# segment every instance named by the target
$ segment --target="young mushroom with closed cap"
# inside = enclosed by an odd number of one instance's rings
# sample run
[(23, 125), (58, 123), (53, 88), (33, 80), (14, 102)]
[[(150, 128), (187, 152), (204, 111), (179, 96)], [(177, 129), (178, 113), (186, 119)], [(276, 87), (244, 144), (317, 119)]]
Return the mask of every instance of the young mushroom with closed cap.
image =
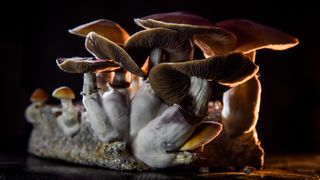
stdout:
[(44, 107), (44, 103), (46, 102), (48, 98), (48, 94), (47, 93), (44, 89), (39, 88), (35, 90), (34, 90), (30, 97), (31, 105), (29, 105), (25, 112), (26, 119), (29, 123), (34, 124), (38, 124), (44, 121), (44, 117), (41, 113), (41, 109)]
[(57, 117), (57, 120), (58, 124), (65, 134), (69, 136), (72, 136), (79, 131), (80, 127), (80, 125), (78, 117), (78, 112), (74, 107), (72, 101), (75, 97), (75, 95), (73, 91), (68, 87), (64, 86), (58, 88), (53, 91), (52, 96), (60, 100), (61, 101), (62, 109), (62, 114)]

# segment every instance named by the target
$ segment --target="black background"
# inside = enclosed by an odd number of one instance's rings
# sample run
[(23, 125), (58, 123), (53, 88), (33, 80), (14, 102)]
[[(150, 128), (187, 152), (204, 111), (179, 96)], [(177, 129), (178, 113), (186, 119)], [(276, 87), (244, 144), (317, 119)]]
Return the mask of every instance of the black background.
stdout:
[[(183, 10), (203, 16), (215, 22), (232, 18), (245, 18), (277, 28), (291, 35), (299, 38), (300, 44), (296, 47), (286, 51), (280, 51), (262, 50), (257, 53), (257, 63), (260, 67), (261, 81), (263, 89), (260, 116), (257, 128), (263, 145), (268, 152), (277, 153), (320, 152), (320, 61), (319, 28), (318, 28), (320, 8), (307, 2), (295, 3), (265, 1), (252, 3), (247, 2), (186, 0), (166, 1), (128, 1), (114, 0), (112, 1), (91, 1), (61, 2), (57, 1), (22, 4), (18, 2), (11, 2), (6, 6), (1, 6), (1, 36), (0, 40), (1, 64), (0, 77), (1, 81), (0, 136), (0, 151), (9, 151), (25, 152), (27, 140), (31, 127), (24, 119), (24, 110), (29, 103), (28, 98), (32, 91), (38, 87), (44, 88), (50, 93), (56, 88), (62, 85), (68, 85), (76, 92), (80, 91), (82, 84), (82, 76), (67, 74), (59, 70), (55, 63), (56, 57), (89, 56), (84, 47), (84, 39), (68, 34), (67, 30), (81, 24), (102, 18), (110, 19), (118, 23), (131, 34), (141, 29), (133, 23), (133, 18), (140, 17), (155, 13)], [(53, 99), (50, 99), (50, 103), (59, 103)], [(82, 99), (78, 92), (77, 100)]]

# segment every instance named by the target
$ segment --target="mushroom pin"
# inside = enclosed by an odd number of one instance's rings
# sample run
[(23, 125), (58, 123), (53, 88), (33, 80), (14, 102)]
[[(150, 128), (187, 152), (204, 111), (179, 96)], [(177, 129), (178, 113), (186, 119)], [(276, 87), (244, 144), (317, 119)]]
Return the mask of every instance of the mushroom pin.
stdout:
[(32, 104), (28, 106), (27, 110), (26, 108), (25, 116), (27, 121), (32, 124), (37, 124), (43, 122), (44, 115), (43, 117), (41, 114), (41, 109), (43, 108), (44, 104), (48, 98), (48, 94), (47, 93), (44, 89), (39, 88), (35, 90), (34, 91), (30, 97), (30, 100)]
[(78, 132), (80, 128), (80, 124), (78, 118), (78, 112), (74, 107), (72, 101), (75, 97), (75, 95), (73, 91), (68, 87), (64, 86), (58, 88), (53, 91), (52, 96), (58, 99), (60, 99), (62, 107), (62, 114), (57, 117), (57, 120), (58, 124), (66, 135), (71, 136), (72, 136), (77, 132)]

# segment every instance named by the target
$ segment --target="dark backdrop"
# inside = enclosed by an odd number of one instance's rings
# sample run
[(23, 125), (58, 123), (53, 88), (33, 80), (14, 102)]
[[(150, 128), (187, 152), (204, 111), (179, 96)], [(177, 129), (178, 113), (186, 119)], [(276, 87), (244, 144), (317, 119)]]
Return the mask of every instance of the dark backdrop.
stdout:
[[(319, 8), (306, 2), (299, 4), (295, 3), (286, 5), (270, 1), (250, 3), (227, 1), (176, 0), (168, 1), (133, 1), (126, 2), (118, 0), (100, 2), (86, 1), (70, 3), (54, 1), (50, 2), (24, 5), (17, 2), (12, 2), (7, 6), (2, 6), (1, 17), (1, 36), (0, 40), (1, 64), (0, 79), (2, 79), (0, 91), (2, 105), (0, 109), (1, 116), (0, 121), (0, 151), (12, 150), (24, 153), (31, 126), (24, 121), (24, 110), (28, 104), (29, 95), (35, 88), (40, 87), (44, 88), (51, 93), (58, 86), (67, 85), (79, 93), (82, 85), (82, 76), (63, 73), (58, 69), (55, 63), (55, 58), (60, 57), (83, 56), (89, 56), (84, 47), (84, 39), (68, 34), (67, 30), (81, 24), (101, 18), (110, 19), (120, 24), (131, 34), (141, 29), (133, 23), (133, 18), (155, 13), (181, 10), (195, 13), (205, 17), (215, 22), (231, 18), (245, 18), (280, 29), (300, 39), (300, 44), (296, 47), (286, 51), (279, 52), (268, 50), (260, 50), (257, 55), (257, 64), (260, 65), (261, 81), (263, 89), (258, 132), (263, 145), (268, 152), (311, 152), (320, 151), (320, 60), (319, 30), (317, 26), (319, 22)], [(56, 103), (52, 98), (49, 102)], [(76, 98), (80, 100), (80, 94)]]

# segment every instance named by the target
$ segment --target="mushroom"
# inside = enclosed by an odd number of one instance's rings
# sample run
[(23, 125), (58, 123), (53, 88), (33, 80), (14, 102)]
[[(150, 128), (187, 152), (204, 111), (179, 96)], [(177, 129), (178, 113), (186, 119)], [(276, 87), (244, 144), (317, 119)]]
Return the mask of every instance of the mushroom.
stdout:
[(223, 56), (215, 56), (205, 59), (185, 62), (177, 63), (163, 63), (156, 66), (152, 69), (149, 76), (151, 87), (160, 98), (169, 105), (176, 103), (180, 105), (184, 111), (186, 113), (192, 116), (203, 117), (207, 112), (208, 99), (211, 95), (212, 90), (212, 86), (210, 86), (211, 81), (215, 81), (226, 86), (233, 87), (242, 83), (253, 77), (258, 72), (258, 67), (247, 57), (240, 53), (236, 53)]
[(44, 121), (43, 118), (45, 117), (41, 115), (41, 109), (43, 108), (44, 104), (48, 98), (48, 94), (47, 93), (44, 89), (38, 88), (34, 90), (30, 97), (31, 105), (30, 104), (26, 110), (25, 115), (27, 121), (32, 124), (38, 124)]
[(195, 127), (195, 126), (188, 123), (184, 116), (180, 111), (179, 106), (173, 105), (166, 109), (162, 114), (151, 121), (144, 127), (139, 131), (135, 139), (133, 140), (132, 147), (133, 154), (140, 160), (149, 166), (153, 168), (164, 168), (172, 166), (183, 165), (191, 163), (192, 161), (196, 159), (196, 155), (188, 152), (176, 152), (190, 136)]
[(75, 95), (73, 91), (68, 87), (64, 86), (58, 88), (53, 91), (52, 96), (58, 99), (60, 99), (62, 107), (62, 114), (57, 117), (57, 120), (58, 124), (65, 134), (69, 136), (73, 136), (76, 132), (78, 132), (80, 128), (80, 124), (78, 118), (78, 112), (74, 107), (72, 101), (75, 97)]
[[(164, 13), (156, 14), (140, 18), (135, 19), (136, 24), (142, 27), (147, 29), (152, 28), (164, 28), (173, 30), (178, 31), (181, 37), (190, 39), (195, 44), (204, 52), (205, 57), (209, 57), (213, 55), (220, 55), (225, 54), (233, 50), (236, 44), (237, 40), (233, 33), (221, 28), (214, 26), (214, 24), (208, 20), (200, 16), (184, 12), (178, 11), (179, 12)], [(214, 53), (211, 51), (214, 50)]]
[[(88, 113), (88, 116), (91, 122), (91, 126), (101, 141), (109, 142), (115, 139), (124, 138), (125, 140), (128, 136), (129, 130), (129, 93), (127, 88), (130, 84), (131, 79), (130, 75), (125, 69), (127, 69), (137, 74), (142, 74), (141, 70), (134, 62), (128, 54), (119, 46), (107, 39), (93, 32), (88, 34), (85, 44), (88, 51), (95, 55), (98, 60), (94, 60), (58, 59), (57, 62), (60, 68), (65, 70), (71, 67), (80, 67), (68, 72), (79, 73), (84, 73), (84, 78), (83, 101)], [(104, 93), (102, 97), (98, 94), (96, 84), (96, 77), (94, 73), (101, 70), (105, 71), (114, 72), (114, 77), (110, 87), (110, 90)], [(114, 68), (113, 64), (114, 62), (124, 69)], [(120, 114), (115, 113), (115, 111), (120, 111), (124, 112), (128, 111), (128, 113)], [(101, 63), (99, 59), (103, 59)], [(113, 63), (108, 63), (109, 61)]]
[(95, 135), (103, 142), (109, 142), (114, 140), (119, 139), (119, 135), (115, 129), (113, 128), (103, 107), (102, 98), (98, 91), (97, 87), (96, 78), (95, 72), (102, 70), (106, 72), (111, 72), (119, 68), (119, 66), (113, 67), (113, 63), (109, 64), (109, 60), (94, 60), (91, 58), (61, 58), (57, 59), (57, 63), (60, 69), (70, 73), (84, 73), (83, 82), (83, 88), (82, 93), (83, 99), (82, 101), (86, 110), (88, 120)]
[[(73, 34), (83, 37), (86, 37), (90, 32), (94, 32), (120, 46), (123, 46), (125, 42), (129, 37), (129, 34), (118, 24), (110, 20), (102, 19), (101, 19), (81, 25), (69, 30), (70, 33)], [(112, 81), (112, 80), (114, 76), (112, 75), (108, 72), (103, 71), (99, 71), (97, 72), (96, 72), (98, 87), (101, 93), (102, 93), (106, 91), (107, 83)]]
[(128, 87), (129, 87), (131, 79), (131, 74), (126, 71), (122, 69), (115, 71), (115, 75), (113, 80), (110, 84), (110, 88), (103, 94), (102, 99), (104, 109), (113, 127), (117, 132), (120, 136), (121, 138), (127, 142), (129, 142), (129, 132), (130, 126), (129, 128), (130, 123), (129, 119), (130, 103), (130, 95)]
[[(261, 86), (258, 76), (256, 76), (244, 83), (232, 88), (223, 94), (223, 98), (222, 121), (226, 133), (230, 135), (238, 135), (252, 131), (255, 127), (257, 123), (259, 110), (260, 106)], [(283, 50), (293, 47), (298, 44), (298, 39), (276, 29), (247, 20), (236, 19), (232, 19), (216, 23), (216, 25), (232, 32), (236, 35), (238, 40), (237, 45), (233, 51), (246, 53), (247, 56), (254, 62), (255, 60), (256, 50), (262, 49)]]

